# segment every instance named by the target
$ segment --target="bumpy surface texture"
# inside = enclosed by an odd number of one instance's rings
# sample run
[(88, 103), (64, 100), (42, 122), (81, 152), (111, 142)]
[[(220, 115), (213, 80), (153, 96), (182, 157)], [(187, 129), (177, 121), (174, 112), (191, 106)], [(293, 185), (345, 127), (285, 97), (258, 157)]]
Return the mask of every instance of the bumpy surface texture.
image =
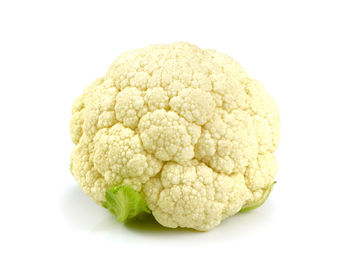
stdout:
[(236, 213), (246, 204), (259, 200), (274, 180), (277, 170), (277, 163), (273, 154), (279, 142), (280, 119), (276, 104), (258, 81), (250, 78), (242, 67), (230, 57), (213, 50), (202, 50), (196, 46), (183, 42), (167, 45), (154, 45), (124, 53), (115, 60), (103, 78), (95, 80), (73, 104), (70, 131), (75, 146), (71, 155), (71, 171), (81, 187), (98, 204), (104, 203), (106, 190), (120, 184), (132, 186), (136, 190), (144, 193), (147, 203), (157, 221), (167, 227), (186, 227), (201, 230), (208, 230), (218, 225), (223, 219)]

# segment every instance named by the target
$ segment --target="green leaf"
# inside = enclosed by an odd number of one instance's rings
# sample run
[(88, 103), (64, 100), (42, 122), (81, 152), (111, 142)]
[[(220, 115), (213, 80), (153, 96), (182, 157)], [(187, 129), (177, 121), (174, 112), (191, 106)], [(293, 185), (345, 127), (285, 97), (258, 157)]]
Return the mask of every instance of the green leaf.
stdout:
[(117, 186), (107, 190), (105, 195), (106, 201), (102, 205), (111, 212), (117, 219), (121, 223), (122, 223), (129, 219), (133, 218), (144, 212), (151, 213), (144, 198), (142, 194), (136, 191), (129, 186), (125, 186), (121, 185), (122, 186)]
[(274, 185), (276, 184), (276, 181), (274, 181), (265, 191), (263, 195), (259, 200), (249, 204), (245, 205), (245, 207), (240, 210), (240, 212), (244, 212), (252, 210), (259, 207), (264, 204), (265, 200), (266, 201), (270, 194)]

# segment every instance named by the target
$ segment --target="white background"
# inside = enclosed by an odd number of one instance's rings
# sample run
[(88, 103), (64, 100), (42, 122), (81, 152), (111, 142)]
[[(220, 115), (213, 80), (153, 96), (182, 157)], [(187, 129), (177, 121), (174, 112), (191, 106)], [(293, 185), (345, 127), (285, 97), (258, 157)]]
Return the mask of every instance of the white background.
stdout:
[[(346, 1), (146, 1), (1, 1), (0, 8), (0, 142), (1, 185), (0, 200), (0, 279), (161, 279), (349, 279), (350, 164), (349, 131), (350, 79), (349, 8)], [(111, 62), (123, 51), (156, 43), (169, 43), (175, 41), (188, 41), (204, 48), (213, 48), (228, 54), (241, 63), (251, 76), (260, 80), (279, 105), (282, 120), (281, 143), (276, 154), (279, 161), (278, 182), (266, 204), (259, 209), (227, 219), (218, 227), (207, 233), (179, 230), (167, 230), (151, 223), (142, 226), (138, 224), (121, 225), (104, 209), (96, 205), (81, 192), (69, 171), (69, 156), (72, 145), (69, 135), (70, 106), (73, 101), (94, 78), (102, 76)]]

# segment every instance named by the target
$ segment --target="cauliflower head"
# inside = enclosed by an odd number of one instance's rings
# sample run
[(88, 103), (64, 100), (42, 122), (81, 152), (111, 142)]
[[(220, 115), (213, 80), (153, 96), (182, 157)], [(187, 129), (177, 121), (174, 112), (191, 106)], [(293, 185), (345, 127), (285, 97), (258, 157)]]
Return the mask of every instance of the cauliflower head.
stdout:
[(165, 227), (184, 227), (204, 231), (212, 229), (224, 219), (240, 211), (262, 203), (270, 192), (277, 170), (277, 164), (274, 153), (279, 142), (280, 119), (277, 105), (258, 81), (248, 77), (246, 71), (230, 57), (214, 50), (203, 50), (192, 44), (179, 42), (167, 45), (154, 45), (129, 51), (118, 57), (109, 68), (104, 77), (94, 81), (73, 103), (70, 127), (71, 138), (75, 145), (71, 154), (71, 172), (84, 192), (99, 204), (105, 203), (107, 190), (115, 186), (126, 185), (142, 195), (156, 220)]

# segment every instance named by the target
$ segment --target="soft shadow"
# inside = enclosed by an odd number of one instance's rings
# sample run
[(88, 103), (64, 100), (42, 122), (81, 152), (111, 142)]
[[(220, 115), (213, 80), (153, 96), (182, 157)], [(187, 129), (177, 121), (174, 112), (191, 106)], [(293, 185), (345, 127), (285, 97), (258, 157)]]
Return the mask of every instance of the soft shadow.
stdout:
[(97, 232), (103, 232), (116, 233), (121, 231), (125, 231), (131, 233), (142, 236), (149, 236), (153, 237), (166, 236), (172, 236), (187, 235), (196, 233), (198, 234), (199, 232), (191, 229), (179, 228), (168, 228), (161, 225), (157, 222), (153, 216), (149, 214), (145, 214), (138, 217), (134, 219), (128, 221), (123, 224), (118, 223), (117, 219), (112, 215), (108, 212), (103, 220), (93, 227), (92, 231)]
[(273, 217), (274, 207), (272, 201), (269, 201), (257, 209), (247, 212), (239, 213), (224, 220), (219, 226), (208, 232), (200, 232), (192, 229), (178, 228), (174, 229), (161, 226), (152, 215), (144, 215), (136, 219), (131, 220), (124, 224), (120, 224), (112, 214), (102, 207), (93, 202), (77, 185), (72, 185), (66, 192), (63, 197), (62, 210), (64, 219), (75, 228), (88, 232), (105, 233), (117, 236), (123, 236), (123, 233), (128, 233), (127, 236), (134, 235), (141, 236), (154, 237), (158, 238), (162, 236), (166, 238), (168, 237), (191, 236), (188, 240), (193, 240), (194, 235), (198, 239), (213, 240), (216, 235), (218, 240), (226, 240), (222, 237), (232, 236), (233, 233), (236, 237), (249, 235), (253, 232), (257, 231)]
[(197, 231), (191, 229), (181, 228), (167, 228), (159, 224), (152, 215), (148, 214), (145, 214), (145, 215), (129, 221), (124, 226), (130, 230), (141, 232), (163, 233), (170, 233), (174, 234), (185, 233), (196, 233)]

